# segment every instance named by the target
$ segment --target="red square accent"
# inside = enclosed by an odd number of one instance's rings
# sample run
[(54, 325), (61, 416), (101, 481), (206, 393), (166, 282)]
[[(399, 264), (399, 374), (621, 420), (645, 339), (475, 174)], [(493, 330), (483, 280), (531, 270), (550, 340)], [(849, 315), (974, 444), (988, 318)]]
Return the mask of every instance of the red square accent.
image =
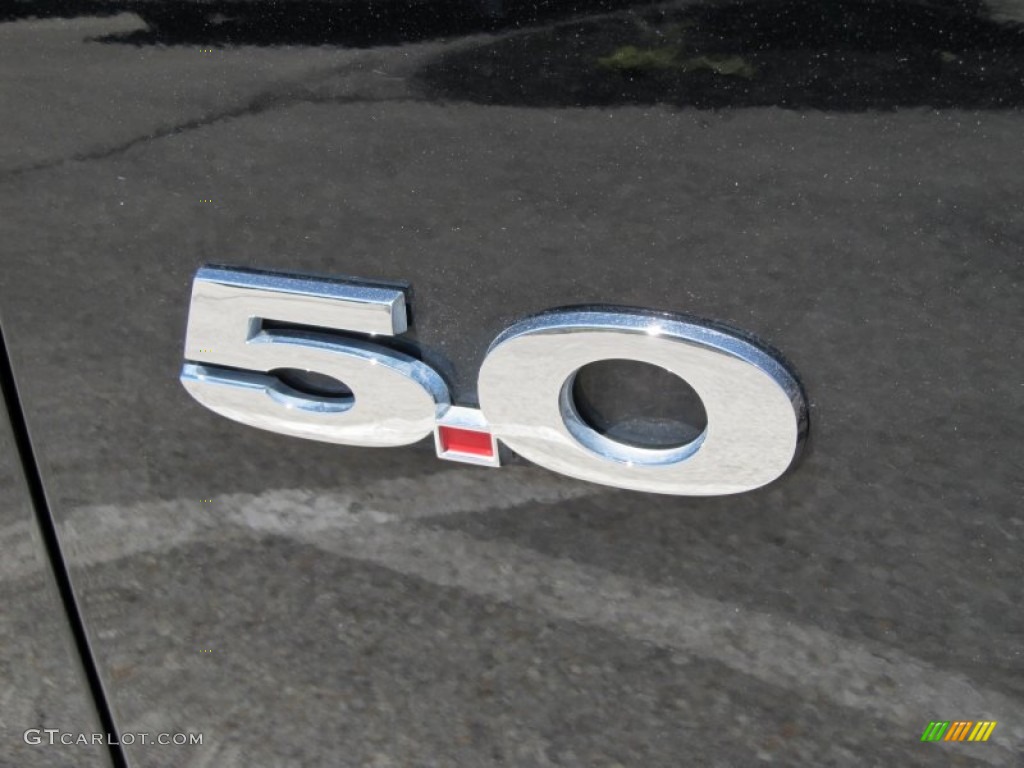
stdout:
[(474, 455), (492, 458), (494, 454), (491, 433), (448, 426), (439, 426), (439, 433), (442, 450)]

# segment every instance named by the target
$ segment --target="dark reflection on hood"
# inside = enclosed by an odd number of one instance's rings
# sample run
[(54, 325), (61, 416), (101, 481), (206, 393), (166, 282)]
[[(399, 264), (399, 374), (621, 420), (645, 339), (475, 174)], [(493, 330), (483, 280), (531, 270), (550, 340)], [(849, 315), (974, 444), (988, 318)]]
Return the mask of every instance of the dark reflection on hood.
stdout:
[(497, 32), (587, 14), (607, 13), (643, 3), (639, 0), (233, 0), (106, 0), (108, 6), (136, 13), (150, 26), (148, 30), (103, 38), (103, 42), (149, 45), (153, 44), (258, 45), (333, 45), (362, 48), (450, 38), (485, 32)]
[[(536, 107), (603, 106), (626, 104), (662, 104), (708, 108), (771, 106), (848, 111), (925, 106), (938, 108), (1003, 109), (1024, 106), (1024, 24), (989, 19), (986, 5), (978, 0), (710, 0), (653, 6), (626, 0), (209, 0), (12, 0), (0, 14), (0, 20), (14, 17), (136, 12), (148, 23), (148, 29), (102, 37), (99, 42), (140, 45), (329, 45), (368, 48), (436, 39), (456, 44), (417, 74), (416, 87), (426, 98)], [(471, 35), (483, 42), (458, 44), (458, 38)]]
[(825, 4), (816, 0), (745, 0), (727, 3), (699, 3), (676, 8), (628, 12), (569, 22), (450, 53), (428, 66), (420, 75), (421, 86), (431, 97), (540, 107), (663, 103), (706, 108), (766, 106), (836, 110), (889, 109), (906, 106), (1005, 108), (1024, 106), (1024, 31), (1019, 24), (996, 22), (964, 3), (929, 3), (910, 0), (842, 0)]

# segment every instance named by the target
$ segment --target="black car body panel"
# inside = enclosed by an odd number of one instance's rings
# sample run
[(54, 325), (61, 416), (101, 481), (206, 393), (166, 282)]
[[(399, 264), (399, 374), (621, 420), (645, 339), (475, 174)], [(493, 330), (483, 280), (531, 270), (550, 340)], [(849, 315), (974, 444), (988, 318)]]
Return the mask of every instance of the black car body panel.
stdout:
[[(0, 669), (4, 683), (0, 697), (0, 730), (5, 743), (0, 764), (44, 768), (59, 764), (56, 758), (62, 750), (83, 768), (98, 768), (108, 765), (106, 731), (97, 712), (68, 617), (46, 542), (53, 525), (44, 512), (41, 518), (33, 499), (15, 432), (6, 414), (0, 415), (0, 536), (2, 547), (0, 569)], [(86, 737), (68, 752), (80, 735)], [(8, 393), (6, 376), (3, 393)]]
[[(132, 766), (480, 766), (1019, 765), (1024, 738), (1021, 297), (1024, 36), (1018, 3), (758, 2), (514, 8), (484, 19), (446, 8), (371, 12), (292, 3), (291, 25), (262, 4), (179, 28), (152, 28), (114, 3), (80, 16), (72, 5), (0, 24), (0, 200), (0, 311), (27, 423), (92, 651), (120, 732), (202, 734), (202, 745), (124, 745)], [(304, 441), (246, 427), (215, 415), (190, 399), (178, 381), (192, 275), (205, 263), (403, 282), (411, 285), (412, 345), (445, 375), (456, 403), (475, 404), (477, 371), (491, 341), (517, 319), (558, 306), (600, 304), (683, 312), (742, 328), (780, 349), (799, 372), (811, 405), (811, 435), (798, 465), (770, 486), (738, 496), (689, 498), (627, 492), (564, 478), (513, 456), (498, 470), (439, 462), (429, 440), (406, 448), (370, 449)], [(922, 731), (934, 720), (998, 721), (986, 743), (922, 743)], [(595, 389), (640, 404), (661, 402), (660, 385), (610, 380)], [(54, 763), (88, 764), (79, 747), (48, 747)], [(5, 720), (8, 740), (40, 724), (26, 714)], [(10, 616), (26, 612), (33, 596), (12, 597)]]

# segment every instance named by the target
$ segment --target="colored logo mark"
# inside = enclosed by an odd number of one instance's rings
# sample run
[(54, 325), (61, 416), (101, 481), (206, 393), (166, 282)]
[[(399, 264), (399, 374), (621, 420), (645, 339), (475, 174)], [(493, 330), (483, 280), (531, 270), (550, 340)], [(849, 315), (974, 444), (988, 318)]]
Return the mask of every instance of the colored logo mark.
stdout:
[(931, 721), (925, 729), (921, 737), (921, 742), (950, 741), (987, 741), (997, 725), (997, 721)]

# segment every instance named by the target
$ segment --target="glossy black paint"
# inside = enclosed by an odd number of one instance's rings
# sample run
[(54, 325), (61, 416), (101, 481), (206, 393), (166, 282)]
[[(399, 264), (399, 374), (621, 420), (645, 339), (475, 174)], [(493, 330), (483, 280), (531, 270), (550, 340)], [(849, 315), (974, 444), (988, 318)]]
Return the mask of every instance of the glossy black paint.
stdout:
[(92, 734), (117, 732), (107, 709), (98, 710), (105, 705), (102, 688), (83, 629), (41, 483), (0, 332), (0, 391), (7, 407), (0, 417), (0, 526), (3, 549), (3, 570), (0, 579), (0, 668), (4, 672), (3, 729), (5, 761), (18, 766), (50, 766), (72, 734), (87, 733), (89, 741), (77, 749), (77, 764), (84, 766), (111, 766), (118, 755), (110, 755), (105, 745), (91, 743)]
[[(94, 652), (121, 731), (203, 732), (203, 746), (129, 746), (133, 765), (573, 766), (1018, 764), (1024, 735), (1020, 439), (1021, 426), (1022, 38), (1018, 3), (726, 1), (722, 3), (510, 6), (491, 8), (237, 3), (198, 17), (190, 4), (149, 5), (184, 20), (150, 27), (119, 5), (6, 5), (0, 31), (0, 200), (0, 308), (31, 433)], [(799, 370), (813, 409), (810, 447), (793, 471), (765, 489), (735, 497), (688, 499), (617, 492), (560, 478), (519, 460), (496, 471), (439, 463), (427, 441), (407, 449), (369, 450), (304, 442), (246, 428), (203, 411), (177, 383), (191, 276), (204, 262), (404, 281), (412, 285), (413, 345), (447, 377), (458, 402), (474, 403), (476, 372), (492, 338), (518, 318), (556, 306), (599, 302), (686, 312), (738, 326), (779, 347)], [(988, 744), (920, 744), (930, 719), (998, 719)]]

